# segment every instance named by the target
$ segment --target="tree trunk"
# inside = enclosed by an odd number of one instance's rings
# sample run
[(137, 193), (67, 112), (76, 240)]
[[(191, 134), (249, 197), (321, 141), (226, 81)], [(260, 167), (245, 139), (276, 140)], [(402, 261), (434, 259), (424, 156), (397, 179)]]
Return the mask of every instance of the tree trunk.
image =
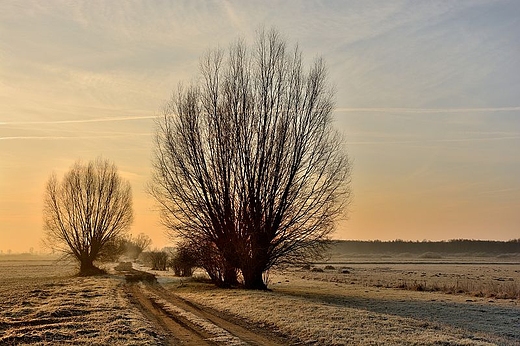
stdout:
[(234, 266), (228, 265), (224, 268), (224, 272), (223, 285), (226, 287), (230, 287), (237, 286), (238, 284), (237, 270)]
[(263, 280), (263, 270), (261, 266), (252, 265), (242, 269), (242, 272), (244, 280), (244, 285), (246, 289), (265, 290), (267, 289), (267, 286)]
[(91, 276), (104, 274), (105, 272), (97, 267), (93, 265), (93, 260), (88, 258), (84, 258), (80, 260), (80, 270), (79, 275), (82, 276)]

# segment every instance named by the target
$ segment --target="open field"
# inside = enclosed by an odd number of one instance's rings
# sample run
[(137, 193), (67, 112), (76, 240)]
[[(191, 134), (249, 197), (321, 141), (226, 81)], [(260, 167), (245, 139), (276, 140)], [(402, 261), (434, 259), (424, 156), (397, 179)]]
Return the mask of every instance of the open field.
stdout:
[(71, 265), (49, 261), (0, 261), (0, 276), (2, 280), (0, 286), (0, 345), (20, 344), (51, 345), (59, 344), (126, 345), (156, 344), (162, 342), (150, 322), (143, 317), (138, 310), (131, 305), (121, 289), (124, 282), (120, 279), (108, 277), (86, 278), (73, 277), (74, 269)]
[(287, 271), (271, 275), (272, 292), (245, 292), (241, 290), (226, 291), (209, 289), (202, 287), (195, 291), (192, 287), (171, 288), (182, 297), (216, 309), (223, 310), (257, 324), (265, 325), (284, 334), (294, 336), (301, 344), (318, 344), (322, 345), (365, 344), (399, 345), (406, 344), (487, 345), (485, 344), (514, 345), (520, 344), (520, 306), (518, 300), (492, 300), (481, 298), (472, 298), (465, 295), (449, 295), (437, 292), (422, 292), (393, 289), (322, 280), (309, 280), (307, 276), (298, 271)]
[(476, 288), (479, 281), (483, 287), (489, 283), (506, 283), (518, 288), (520, 277), (518, 264), (490, 264), (495, 258), (485, 263), (464, 264), (460, 261), (443, 261), (448, 263), (413, 263), (416, 259), (383, 262), (380, 258), (356, 258), (340, 263), (315, 265), (324, 271), (296, 268), (269, 273), (271, 292), (217, 289), (201, 280), (176, 279), (171, 272), (157, 272), (159, 284), (126, 283), (122, 274), (114, 271), (109, 275), (95, 278), (73, 277), (74, 270), (72, 266), (51, 261), (0, 261), (0, 344), (29, 344), (40, 345), (63, 344), (132, 344), (285, 345), (356, 345), (360, 344), (385, 345), (520, 345), (520, 299), (501, 299), (496, 295), (476, 295), (471, 292), (452, 292), (403, 289), (401, 282), (418, 282), (427, 287), (450, 285), (454, 279)]
[(308, 271), (302, 270), (302, 277), (311, 280), (324, 281), (366, 286), (392, 288), (420, 291), (442, 292), (449, 294), (464, 294), (475, 297), (495, 299), (520, 299), (520, 264), (509, 262), (494, 262), (433, 261), (426, 262), (422, 261), (368, 261), (364, 262), (354, 261), (343, 263), (317, 265)]

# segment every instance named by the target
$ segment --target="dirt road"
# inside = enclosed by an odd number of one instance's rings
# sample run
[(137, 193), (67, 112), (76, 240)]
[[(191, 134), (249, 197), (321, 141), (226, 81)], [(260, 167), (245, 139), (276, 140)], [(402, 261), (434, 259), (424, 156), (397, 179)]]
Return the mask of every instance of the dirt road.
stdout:
[(173, 345), (266, 345), (270, 346), (287, 345), (289, 341), (271, 334), (267, 331), (251, 326), (247, 326), (217, 311), (202, 307), (185, 300), (166, 290), (158, 284), (138, 282), (140, 283), (128, 283), (124, 285), (124, 289), (130, 301), (138, 307), (146, 317), (162, 330), (166, 344)]

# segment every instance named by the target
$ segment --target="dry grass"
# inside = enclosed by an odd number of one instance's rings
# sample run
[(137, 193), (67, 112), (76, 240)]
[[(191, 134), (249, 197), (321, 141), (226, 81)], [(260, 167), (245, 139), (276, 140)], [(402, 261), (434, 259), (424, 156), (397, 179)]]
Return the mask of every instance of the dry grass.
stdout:
[[(327, 265), (318, 266), (319, 271), (308, 268), (288, 270), (270, 274), (272, 292), (249, 292), (241, 290), (222, 290), (198, 283), (170, 284), (171, 290), (183, 297), (236, 316), (251, 323), (269, 328), (291, 338), (300, 344), (333, 345), (355, 345), (359, 344), (390, 345), (430, 345), (434, 344), (457, 345), (520, 345), (520, 303), (517, 299), (497, 300), (496, 292), (500, 292), (510, 282), (516, 287), (518, 280), (517, 266), (508, 265), (425, 265), (401, 263), (396, 265), (385, 264)], [(477, 287), (487, 287), (493, 294), (470, 296), (465, 292), (472, 292)], [(447, 284), (453, 280), (456, 286), (443, 289), (426, 289), (428, 285)], [(448, 294), (450, 289), (456, 289), (455, 294)], [(509, 277), (514, 281), (499, 281)], [(408, 286), (399, 288), (405, 282)]]
[[(406, 263), (396, 264), (380, 264), (327, 265), (320, 266), (321, 271), (312, 271), (308, 268), (270, 274), (272, 292), (254, 292), (242, 290), (221, 290), (205, 283), (172, 277), (170, 272), (155, 272), (160, 283), (182, 297), (227, 313), (248, 323), (271, 330), (293, 340), (295, 344), (318, 345), (492, 345), (520, 345), (520, 301), (470, 296), (466, 294), (444, 294), (450, 290), (469, 292), (487, 284), (491, 292), (498, 292), (509, 284), (516, 289), (519, 275), (517, 267), (509, 265), (423, 265)], [(42, 261), (0, 261), (0, 275), (3, 279), (0, 289), (0, 344), (24, 344), (47, 345), (59, 344), (126, 345), (159, 344), (163, 341), (149, 321), (129, 301), (120, 286), (125, 280), (112, 277), (82, 278), (74, 277), (75, 266)], [(427, 289), (432, 285), (445, 285), (438, 289)], [(165, 301), (157, 301), (176, 310)]]
[(235, 346), (245, 346), (249, 345), (226, 330), (218, 326), (206, 319), (198, 316), (193, 313), (174, 305), (152, 292), (146, 285), (140, 284), (141, 288), (145, 292), (146, 296), (156, 304), (162, 307), (166, 311), (174, 316), (179, 316), (192, 323), (211, 335), (207, 340), (226, 345)]
[(291, 288), (269, 292), (248, 292), (243, 290), (197, 289), (185, 286), (181, 289), (176, 289), (175, 292), (185, 298), (215, 309), (227, 312), (251, 323), (268, 328), (294, 340), (295, 344), (316, 345), (430, 345), (434, 344), (451, 345), (491, 345), (497, 342), (508, 344), (508, 340), (478, 332), (470, 332), (427, 320), (403, 317), (390, 313), (383, 313), (360, 307), (354, 308), (338, 302), (334, 303), (313, 298), (312, 290), (306, 287), (302, 290), (308, 295), (299, 295)]
[[(476, 297), (481, 297), (501, 299), (520, 299), (520, 283), (509, 280), (506, 282), (501, 282), (489, 281), (481, 283), (476, 283), (470, 280), (463, 280), (448, 284), (446, 283), (440, 284), (435, 282), (421, 281), (409, 281), (403, 280), (395, 287), (402, 289), (418, 291), (442, 292), (448, 294), (464, 294)], [(385, 287), (390, 288), (390, 285), (385, 285)]]
[(520, 299), (520, 265), (499, 263), (495, 264), (488, 262), (482, 264), (477, 262), (470, 264), (459, 259), (460, 264), (453, 260), (437, 264), (433, 262), (425, 263), (396, 262), (392, 261), (387, 263), (383, 261), (376, 263), (372, 262), (368, 263), (357, 262), (336, 266), (337, 270), (327, 270), (327, 265), (316, 266), (310, 270), (300, 270), (302, 277), (312, 280), (362, 285), (366, 286), (403, 289), (417, 291), (441, 292), (449, 294), (462, 294), (474, 297), (483, 297), (497, 299)]
[(72, 267), (65, 266), (57, 267), (51, 263), (12, 263), (0, 262), (0, 276), (6, 278), (0, 287), (0, 345), (19, 344), (50, 345), (60, 344), (110, 345), (136, 345), (160, 343), (160, 339), (152, 325), (131, 305), (118, 286), (123, 282), (109, 277), (87, 278), (71, 277)]

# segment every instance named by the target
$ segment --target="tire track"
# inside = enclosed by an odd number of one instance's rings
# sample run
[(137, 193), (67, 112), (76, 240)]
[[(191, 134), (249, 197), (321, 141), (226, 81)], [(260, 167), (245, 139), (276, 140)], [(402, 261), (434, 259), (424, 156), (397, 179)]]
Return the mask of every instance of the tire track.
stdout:
[(127, 284), (124, 287), (126, 293), (131, 302), (135, 304), (146, 318), (147, 318), (163, 331), (165, 338), (165, 343), (169, 345), (187, 345), (191, 346), (202, 345), (216, 345), (208, 340), (211, 336), (205, 333), (181, 318), (170, 314), (166, 311), (158, 304), (148, 297), (140, 287), (136, 284)]
[(228, 317), (214, 310), (206, 308), (185, 300), (166, 290), (161, 285), (145, 283), (133, 283), (125, 285), (125, 289), (130, 299), (135, 303), (145, 316), (163, 329), (169, 344), (196, 345), (228, 345), (279, 346), (288, 344), (288, 340), (284, 340), (263, 330), (259, 330), (251, 326), (243, 326), (234, 322)]

